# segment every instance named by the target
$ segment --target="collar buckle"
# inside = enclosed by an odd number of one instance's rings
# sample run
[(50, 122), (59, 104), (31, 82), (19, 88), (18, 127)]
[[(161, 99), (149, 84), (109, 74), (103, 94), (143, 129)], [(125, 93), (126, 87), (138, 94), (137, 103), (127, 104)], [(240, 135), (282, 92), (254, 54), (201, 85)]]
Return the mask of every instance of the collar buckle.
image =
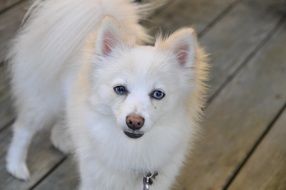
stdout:
[(150, 190), (150, 187), (153, 183), (155, 179), (158, 174), (158, 173), (156, 170), (154, 173), (148, 172), (148, 173), (144, 175), (143, 180), (143, 190)]

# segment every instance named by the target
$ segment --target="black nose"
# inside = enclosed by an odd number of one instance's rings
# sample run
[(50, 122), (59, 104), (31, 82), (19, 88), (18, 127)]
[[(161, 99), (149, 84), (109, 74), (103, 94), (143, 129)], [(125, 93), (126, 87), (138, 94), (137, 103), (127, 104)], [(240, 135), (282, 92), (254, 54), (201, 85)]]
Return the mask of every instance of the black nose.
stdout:
[(138, 130), (143, 127), (145, 119), (142, 116), (134, 114), (131, 114), (127, 116), (126, 119), (126, 123), (129, 128), (133, 130)]

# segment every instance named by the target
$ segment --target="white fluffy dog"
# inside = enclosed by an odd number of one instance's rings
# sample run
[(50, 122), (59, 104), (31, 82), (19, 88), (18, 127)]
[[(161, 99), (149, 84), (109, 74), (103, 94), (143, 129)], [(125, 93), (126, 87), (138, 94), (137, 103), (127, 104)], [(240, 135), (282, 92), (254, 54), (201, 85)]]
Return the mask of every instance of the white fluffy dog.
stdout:
[(19, 33), (13, 44), (9, 56), (11, 64), (11, 85), (17, 113), (17, 119), (13, 127), (14, 133), (7, 157), (7, 170), (15, 177), (26, 180), (30, 177), (26, 164), (26, 160), (28, 147), (34, 134), (46, 125), (54, 124), (51, 135), (51, 139), (54, 145), (64, 152), (74, 152), (79, 166), (81, 179), (80, 190), (140, 190), (144, 189), (165, 190), (170, 189), (177, 176), (196, 133), (196, 123), (204, 102), (205, 86), (207, 65), (204, 59), (205, 55), (199, 47), (194, 31), (189, 28), (179, 30), (166, 39), (157, 39), (154, 46), (141, 46), (140, 42), (145, 41), (148, 37), (143, 28), (138, 24), (140, 11), (139, 7), (126, 0), (45, 0), (34, 4), (35, 9), (31, 12), (26, 24)]

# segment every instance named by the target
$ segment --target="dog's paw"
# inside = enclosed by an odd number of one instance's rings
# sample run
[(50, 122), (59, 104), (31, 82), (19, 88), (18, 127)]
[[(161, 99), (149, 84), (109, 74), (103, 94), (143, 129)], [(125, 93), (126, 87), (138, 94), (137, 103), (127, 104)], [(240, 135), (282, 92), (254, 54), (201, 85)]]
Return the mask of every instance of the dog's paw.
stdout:
[(28, 169), (26, 163), (23, 162), (19, 163), (8, 162), (6, 166), (8, 172), (15, 177), (21, 180), (27, 181), (30, 177), (30, 174)]
[(70, 154), (72, 152), (72, 148), (70, 144), (67, 142), (58, 138), (53, 138), (53, 137), (52, 135), (51, 139), (53, 146), (60, 151), (65, 154)]
[(54, 147), (59, 150), (63, 153), (65, 154), (69, 154), (72, 153), (73, 148), (72, 146), (71, 137), (70, 139), (69, 135), (65, 129), (61, 127), (54, 127), (52, 130), (51, 137), (51, 141)]

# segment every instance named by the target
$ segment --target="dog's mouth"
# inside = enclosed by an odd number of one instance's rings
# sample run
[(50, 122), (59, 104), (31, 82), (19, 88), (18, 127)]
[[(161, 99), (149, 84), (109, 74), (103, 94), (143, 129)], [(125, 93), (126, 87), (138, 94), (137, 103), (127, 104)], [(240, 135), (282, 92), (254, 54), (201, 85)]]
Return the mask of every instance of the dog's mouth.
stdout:
[(135, 132), (125, 131), (124, 130), (124, 134), (130, 138), (137, 139), (143, 136), (145, 134), (142, 132), (139, 133), (134, 131)]

